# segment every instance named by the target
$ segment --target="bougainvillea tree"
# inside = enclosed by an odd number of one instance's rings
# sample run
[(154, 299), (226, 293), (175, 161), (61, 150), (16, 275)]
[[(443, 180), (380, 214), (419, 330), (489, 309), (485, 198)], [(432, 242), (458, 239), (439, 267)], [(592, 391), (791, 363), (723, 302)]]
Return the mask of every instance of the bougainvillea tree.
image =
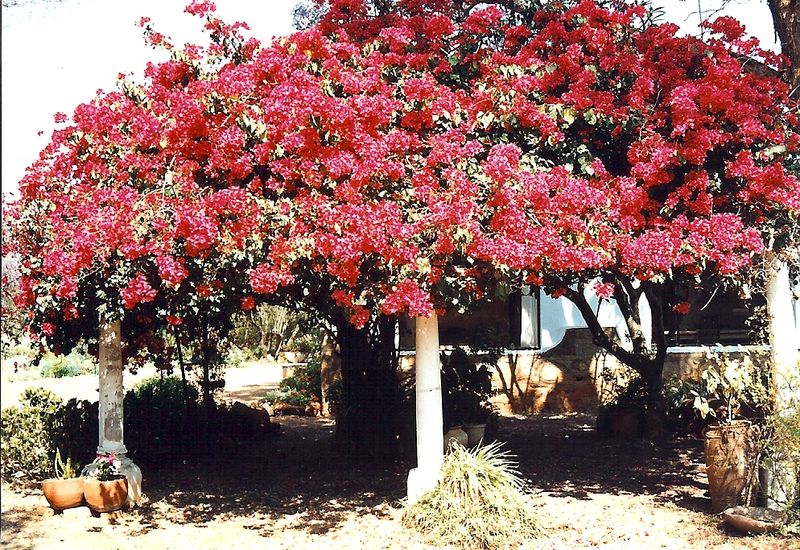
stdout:
[[(51, 343), (69, 342), (100, 316), (123, 317), (132, 329), (129, 346), (179, 354), (181, 342), (197, 344), (193, 357), (212, 361), (214, 335), (223, 336), (231, 308), (248, 308), (269, 296), (321, 308), (338, 328), (347, 376), (366, 387), (376, 377), (373, 333), (385, 344), (393, 334), (382, 320), (402, 314), (424, 317), (486, 298), (500, 285), (532, 284), (574, 301), (600, 345), (642, 374), (653, 397), (659, 394), (666, 343), (661, 322), (665, 310), (685, 308), (668, 300), (664, 283), (735, 275), (765, 248), (761, 229), (793, 227), (800, 202), (797, 180), (786, 172), (783, 161), (797, 150), (796, 113), (782, 81), (746, 71), (741, 60), (752, 55), (771, 65), (780, 61), (760, 51), (735, 22), (723, 18), (712, 26), (718, 37), (706, 42), (675, 35), (675, 26), (651, 24), (643, 7), (600, 7), (593, 2), (537, 4), (400, 1), (374, 4), (345, 0), (332, 2), (317, 25), (267, 46), (241, 36), (241, 25), (228, 25), (215, 17), (210, 2), (193, 3), (187, 10), (205, 19), (213, 40), (209, 47), (173, 48), (144, 22), (149, 39), (173, 52), (170, 61), (150, 66), (142, 85), (122, 80), (119, 92), (103, 94), (76, 110), (20, 184), (21, 199), (5, 207), (10, 225), (3, 246), (23, 259), (20, 304), (31, 310), (31, 325)], [(590, 287), (601, 297), (615, 300), (628, 324), (629, 346), (604, 333), (583, 293)], [(652, 342), (645, 338), (640, 307), (645, 300), (653, 312)], [(381, 404), (358, 411), (366, 420)]]
[[(119, 91), (104, 93), (77, 107), (71, 117), (57, 113), (55, 121), (61, 125), (19, 185), (19, 198), (4, 207), (3, 253), (19, 256), (21, 274), (16, 304), (28, 313), (28, 327), (48, 348), (66, 352), (79, 338), (96, 338), (97, 327), (106, 321), (123, 320), (127, 356), (135, 361), (151, 357), (161, 369), (175, 361), (183, 367), (200, 369), (206, 405), (211, 405), (211, 391), (222, 382), (213, 372), (220, 363), (217, 344), (229, 328), (232, 311), (254, 307), (254, 300), (245, 276), (254, 250), (260, 250), (262, 209), (242, 182), (243, 168), (229, 152), (237, 138), (238, 100), (223, 72), (233, 56), (244, 56), (257, 45), (247, 44), (237, 35), (238, 26), (217, 25), (209, 25), (213, 43), (207, 49), (191, 46), (175, 52), (170, 62), (147, 65), (144, 84), (129, 82), (120, 74)], [(153, 46), (171, 48), (165, 38), (149, 28), (147, 20), (141, 21)]]
[[(797, 180), (784, 165), (798, 149), (797, 112), (784, 81), (748, 67), (756, 63), (780, 68), (782, 59), (759, 48), (736, 21), (724, 17), (709, 25), (710, 41), (677, 36), (675, 25), (652, 25), (643, 6), (604, 8), (590, 2), (521, 8), (515, 2), (473, 7), (468, 3), (368, 3), (334, 1), (317, 26), (304, 36), (316, 46), (302, 50), (316, 72), (335, 84), (309, 107), (326, 106), (308, 120), (348, 152), (348, 172), (332, 171), (321, 156), (323, 178), (308, 191), (316, 200), (311, 215), (295, 217), (294, 250), (346, 283), (332, 295), (359, 322), (369, 311), (422, 313), (479, 299), (498, 280), (536, 285), (576, 303), (599, 345), (642, 374), (652, 400), (658, 398), (666, 349), (664, 318), (668, 312), (686, 313), (688, 304), (672, 300), (667, 283), (698, 285), (712, 277), (737, 277), (768, 244), (793, 240), (800, 198)], [(389, 136), (413, 135), (409, 148), (381, 156), (362, 148), (372, 140), (361, 136), (352, 150), (343, 143), (336, 106), (364, 104), (376, 88), (360, 87), (349, 92), (346, 79), (378, 76), (377, 84), (395, 88), (385, 116), (369, 126)], [(630, 343), (616, 341), (603, 330), (584, 293), (587, 288), (617, 304), (627, 324)], [(362, 209), (351, 225), (326, 220), (328, 212), (352, 212), (353, 200), (371, 208), (388, 200), (399, 209), (395, 218), (377, 217), (377, 228), (340, 232), (341, 228), (363, 226)], [(343, 70), (328, 52), (351, 46), (355, 42), (364, 58), (352, 77), (347, 70), (355, 56), (347, 56)], [(361, 195), (345, 196), (363, 164), (375, 169)], [(306, 139), (298, 149), (281, 148), (281, 155), (296, 155), (294, 179), (300, 180), (309, 145)], [(292, 267), (275, 255), (257, 271), (276, 274)], [(644, 327), (643, 306), (651, 310), (652, 327)], [(344, 255), (326, 246), (329, 239), (348, 250)], [(388, 172), (402, 156), (406, 171)], [(330, 145), (313, 137), (312, 147)]]

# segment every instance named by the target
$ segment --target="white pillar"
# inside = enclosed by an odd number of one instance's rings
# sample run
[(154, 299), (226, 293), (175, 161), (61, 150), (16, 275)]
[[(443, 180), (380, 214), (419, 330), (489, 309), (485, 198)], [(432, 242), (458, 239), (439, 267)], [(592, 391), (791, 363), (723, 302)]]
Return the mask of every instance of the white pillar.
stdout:
[[(799, 390), (800, 386), (800, 375), (798, 371), (799, 356), (794, 315), (792, 308), (792, 297), (788, 266), (769, 250), (765, 255), (766, 277), (766, 296), (770, 350), (772, 396), (774, 408), (777, 415), (789, 415), (800, 406)], [(766, 461), (770, 482), (767, 491), (767, 506), (781, 508), (793, 499), (799, 483), (795, 476), (796, 466), (778, 450)]]
[(772, 380), (775, 403), (779, 413), (786, 412), (782, 409), (798, 406), (797, 386), (798, 380), (797, 366), (799, 361), (797, 334), (792, 306), (792, 296), (788, 265), (775, 257), (774, 253), (768, 252), (766, 256), (767, 262), (766, 295), (769, 329), (770, 357), (772, 365)]
[(417, 467), (411, 470), (408, 477), (408, 498), (409, 504), (414, 502), (425, 493), (435, 487), (438, 481), (443, 458), (443, 429), (441, 379), (439, 352), (438, 318), (434, 312), (428, 317), (416, 317), (416, 350), (415, 367), (416, 389), (416, 421)]
[(126, 457), (127, 449), (124, 444), (123, 433), (123, 402), (124, 398), (123, 369), (121, 346), (121, 324), (118, 320), (101, 324), (99, 343), (99, 444), (96, 452), (103, 454), (115, 453), (120, 459), (122, 464), (121, 468), (128, 481), (128, 504), (136, 503), (141, 500), (141, 486), (142, 476), (140, 468)]

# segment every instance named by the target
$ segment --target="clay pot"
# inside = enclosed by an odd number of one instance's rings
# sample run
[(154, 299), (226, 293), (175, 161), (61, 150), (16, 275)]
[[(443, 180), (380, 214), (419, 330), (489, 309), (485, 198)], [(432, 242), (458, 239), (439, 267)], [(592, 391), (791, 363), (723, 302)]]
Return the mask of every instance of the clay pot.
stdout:
[(720, 513), (724, 510), (742, 504), (742, 497), (750, 479), (751, 459), (751, 423), (746, 420), (737, 420), (727, 424), (710, 426), (705, 432), (705, 457), (707, 473), (712, 504), (712, 513)]
[(481, 443), (485, 435), (486, 423), (477, 424), (479, 423), (474, 424), (464, 423), (463, 429), (466, 433), (468, 437), (468, 441), (467, 445), (471, 447), (475, 446)]
[(763, 507), (738, 506), (727, 509), (722, 513), (725, 521), (743, 533), (754, 533), (761, 534), (775, 531), (781, 527), (786, 521), (788, 513)]
[(96, 512), (108, 512), (119, 510), (125, 504), (128, 494), (127, 478), (123, 477), (116, 479), (105, 481), (101, 481), (94, 478), (87, 477), (84, 481), (84, 497), (89, 507)]
[(449, 450), (454, 443), (458, 443), (462, 446), (467, 447), (469, 439), (467, 433), (459, 426), (453, 426), (444, 434), (444, 443), (445, 451)]
[(52, 508), (58, 512), (67, 509), (76, 507), (81, 505), (83, 501), (84, 491), (84, 479), (80, 478), (56, 479), (48, 479), (42, 482), (42, 491), (45, 497)]

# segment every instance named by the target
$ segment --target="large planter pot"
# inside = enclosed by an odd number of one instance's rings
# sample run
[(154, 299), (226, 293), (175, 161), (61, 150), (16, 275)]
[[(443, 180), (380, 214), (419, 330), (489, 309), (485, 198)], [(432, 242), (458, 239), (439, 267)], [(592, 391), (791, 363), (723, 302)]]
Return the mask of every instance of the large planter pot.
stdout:
[(743, 498), (748, 483), (751, 479), (751, 422), (744, 420), (739, 420), (726, 424), (710, 426), (705, 432), (705, 457), (707, 473), (712, 504), (712, 513), (720, 513), (724, 510), (744, 503)]
[(84, 497), (89, 507), (96, 512), (108, 512), (119, 510), (126, 503), (128, 492), (127, 479), (123, 477), (116, 479), (105, 481), (100, 481), (96, 479), (86, 477), (84, 483)]
[(465, 423), (463, 426), (463, 431), (465, 431), (467, 435), (468, 439), (467, 445), (471, 447), (480, 444), (483, 439), (485, 434), (486, 424), (484, 423), (474, 423), (476, 424)]
[(615, 407), (608, 410), (608, 416), (611, 433), (614, 439), (625, 440), (638, 439), (641, 435), (641, 411), (635, 408)]
[(67, 509), (76, 507), (82, 505), (84, 494), (84, 479), (80, 478), (56, 479), (49, 479), (42, 482), (42, 491), (45, 497), (52, 508), (58, 512)]

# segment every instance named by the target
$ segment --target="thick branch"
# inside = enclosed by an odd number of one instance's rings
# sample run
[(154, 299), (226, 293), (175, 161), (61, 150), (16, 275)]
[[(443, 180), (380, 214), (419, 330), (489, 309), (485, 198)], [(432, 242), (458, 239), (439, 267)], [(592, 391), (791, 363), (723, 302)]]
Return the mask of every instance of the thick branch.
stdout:
[(638, 371), (640, 359), (635, 353), (627, 350), (611, 339), (600, 324), (595, 313), (583, 294), (582, 290), (579, 286), (578, 290), (567, 287), (565, 297), (571, 301), (577, 307), (587, 324), (593, 336), (594, 343), (607, 351), (626, 365), (630, 366)]
[(798, 96), (800, 84), (800, 0), (767, 0), (771, 12), (776, 33), (781, 43), (782, 52), (789, 59), (790, 65), (787, 79), (793, 90), (793, 95)]
[(641, 291), (634, 288), (630, 281), (622, 277), (615, 277), (618, 284), (615, 285), (614, 296), (616, 301), (625, 321), (635, 352), (644, 356), (646, 349), (646, 341), (641, 326), (641, 318), (638, 305)]

